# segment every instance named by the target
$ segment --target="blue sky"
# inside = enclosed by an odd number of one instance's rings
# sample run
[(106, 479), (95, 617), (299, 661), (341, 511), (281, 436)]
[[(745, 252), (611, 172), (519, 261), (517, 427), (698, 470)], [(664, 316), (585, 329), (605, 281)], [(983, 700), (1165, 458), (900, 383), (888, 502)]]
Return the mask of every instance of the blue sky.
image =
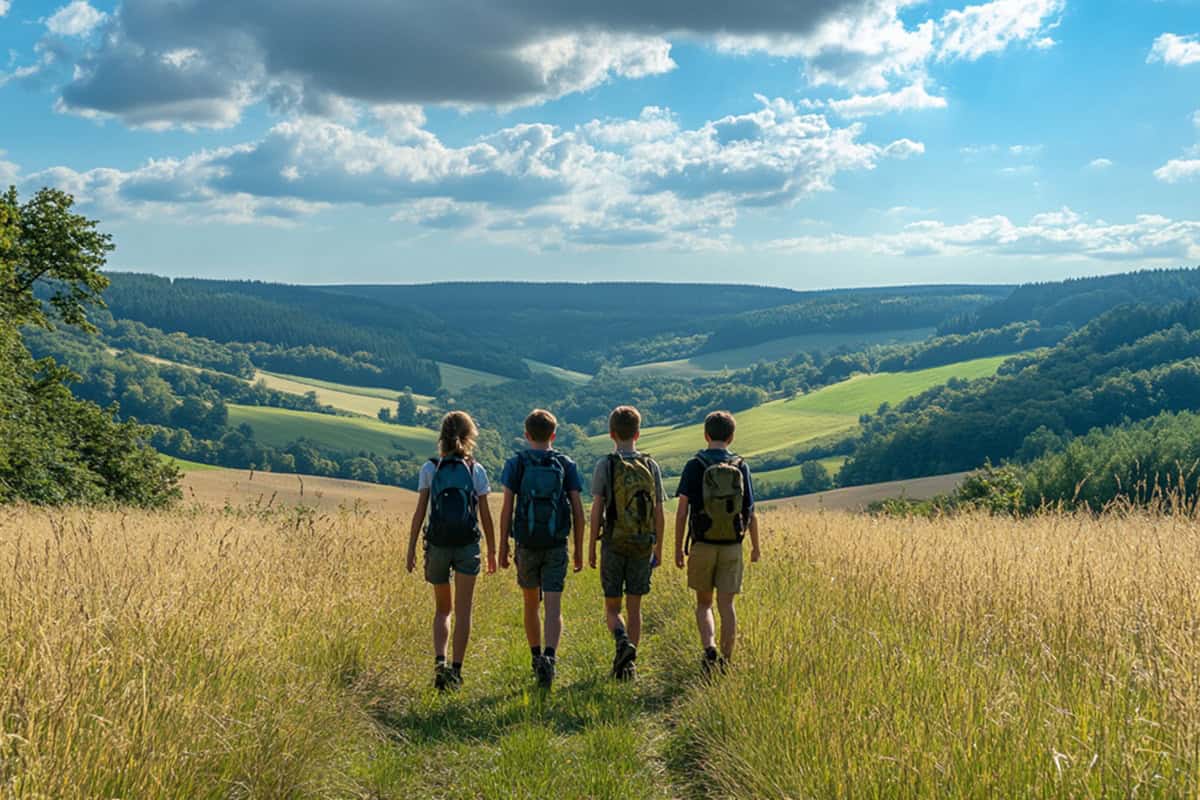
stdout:
[(124, 2), (0, 0), (0, 179), (27, 193), (48, 184), (69, 190), (117, 238), (112, 267), (168, 274), (306, 282), (413, 282), (446, 279), (745, 281), (802, 288), (941, 282), (1015, 282), (1200, 262), (1200, 0), (995, 0), (971, 4), (860, 0), (612, 0), (606, 4), (573, 0), (340, 0), (128, 0)]

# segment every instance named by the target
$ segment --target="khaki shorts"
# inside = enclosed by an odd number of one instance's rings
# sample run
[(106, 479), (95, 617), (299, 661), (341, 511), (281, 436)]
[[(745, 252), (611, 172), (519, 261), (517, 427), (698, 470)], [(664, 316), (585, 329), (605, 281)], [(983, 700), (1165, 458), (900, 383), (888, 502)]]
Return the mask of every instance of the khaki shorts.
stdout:
[(729, 594), (736, 594), (741, 591), (743, 572), (743, 547), (739, 544), (720, 545), (694, 541), (691, 546), (687, 564), (687, 575), (689, 588), (696, 591), (705, 592), (716, 591)]

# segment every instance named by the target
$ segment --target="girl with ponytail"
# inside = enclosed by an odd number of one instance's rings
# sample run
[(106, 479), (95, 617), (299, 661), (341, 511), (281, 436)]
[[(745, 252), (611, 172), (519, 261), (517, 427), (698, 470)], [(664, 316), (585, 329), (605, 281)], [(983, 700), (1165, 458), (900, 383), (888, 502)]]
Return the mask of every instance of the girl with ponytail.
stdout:
[[(435, 686), (440, 690), (459, 688), (462, 682), (462, 664), (470, 634), (474, 586), (481, 569), (480, 528), (486, 541), (487, 573), (492, 574), (496, 569), (493, 521), (488, 505), (489, 483), (486, 469), (472, 458), (479, 430), (470, 415), (462, 411), (452, 411), (443, 418), (438, 443), (439, 456), (422, 465), (418, 481), (418, 504), (413, 516), (407, 555), (407, 571), (415, 571), (417, 542), (424, 528), (425, 548), (425, 578), (433, 587), (435, 606), (433, 633), (435, 657)], [(452, 661), (447, 665), (446, 651), (451, 632), (450, 616), (454, 612)], [(451, 573), (454, 585), (451, 591)]]

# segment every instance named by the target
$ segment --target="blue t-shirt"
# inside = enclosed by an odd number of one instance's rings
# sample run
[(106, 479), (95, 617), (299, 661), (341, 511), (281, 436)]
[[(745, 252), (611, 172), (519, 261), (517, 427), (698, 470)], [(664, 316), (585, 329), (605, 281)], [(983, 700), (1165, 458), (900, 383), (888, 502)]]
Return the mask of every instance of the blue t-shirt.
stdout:
[[(566, 455), (554, 450), (543, 451), (528, 449), (524, 452), (542, 456), (553, 454), (561, 460), (564, 468), (564, 488), (567, 493), (582, 491), (582, 485), (576, 463)], [(519, 493), (520, 487), (517, 479), (521, 455), (514, 455), (506, 461), (502, 471), (501, 484), (515, 494)]]
[[(683, 469), (675, 496), (688, 496), (690, 505), (689, 516), (694, 518), (702, 508), (701, 502), (703, 495), (703, 476), (707, 466), (698, 455), (690, 459)], [(754, 509), (754, 493), (749, 469), (744, 460), (740, 466), (744, 483), (743, 513), (747, 520)], [(734, 454), (726, 450), (709, 448), (701, 452), (711, 463), (732, 458)]]

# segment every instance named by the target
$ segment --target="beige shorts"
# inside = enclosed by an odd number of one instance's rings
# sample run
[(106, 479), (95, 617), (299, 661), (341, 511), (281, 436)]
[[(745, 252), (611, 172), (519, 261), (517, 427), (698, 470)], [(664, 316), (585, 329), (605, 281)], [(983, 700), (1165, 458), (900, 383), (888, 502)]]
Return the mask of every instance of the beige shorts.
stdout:
[(722, 593), (736, 594), (741, 591), (743, 572), (743, 547), (739, 544), (719, 545), (694, 541), (691, 546), (687, 566), (688, 587), (694, 591), (709, 592), (715, 590)]

